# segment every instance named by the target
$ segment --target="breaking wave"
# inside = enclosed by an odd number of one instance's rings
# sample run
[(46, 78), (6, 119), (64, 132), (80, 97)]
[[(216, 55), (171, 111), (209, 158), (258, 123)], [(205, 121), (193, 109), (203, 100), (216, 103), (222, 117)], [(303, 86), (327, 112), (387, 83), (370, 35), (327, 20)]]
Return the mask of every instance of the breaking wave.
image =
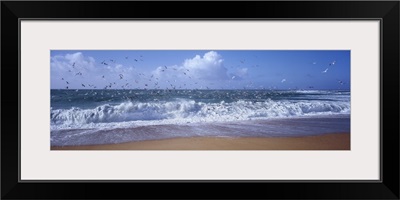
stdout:
[(120, 126), (132, 126), (158, 124), (172, 124), (202, 122), (213, 122), (247, 120), (277, 118), (285, 118), (305, 116), (345, 114), (350, 114), (350, 101), (310, 101), (306, 100), (302, 101), (279, 101), (269, 100), (256, 102), (243, 100), (227, 103), (223, 101), (216, 103), (210, 103), (198, 102), (191, 100), (179, 99), (179, 100), (164, 102), (136, 102), (128, 101), (115, 105), (109, 104), (105, 104), (92, 109), (82, 109), (78, 107), (74, 107), (70, 109), (51, 109), (51, 129), (55, 130), (69, 128), (88, 128)]

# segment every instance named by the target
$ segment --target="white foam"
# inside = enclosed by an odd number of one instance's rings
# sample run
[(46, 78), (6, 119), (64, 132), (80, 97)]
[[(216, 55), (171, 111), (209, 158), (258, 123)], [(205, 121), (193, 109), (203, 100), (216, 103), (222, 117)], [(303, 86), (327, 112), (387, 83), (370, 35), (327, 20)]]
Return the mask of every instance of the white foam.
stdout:
[(298, 101), (277, 101), (269, 100), (257, 102), (240, 100), (235, 102), (227, 103), (223, 101), (219, 103), (207, 103), (190, 100), (179, 99), (179, 100), (167, 102), (150, 102), (144, 103), (128, 101), (117, 105), (106, 104), (92, 109), (82, 109), (74, 107), (70, 109), (51, 109), (51, 129), (54, 130), (72, 128), (95, 128), (124, 127), (161, 124), (172, 124), (202, 122), (215, 122), (259, 119), (282, 118), (304, 116), (344, 114), (350, 114), (350, 101), (310, 101), (306, 100)]

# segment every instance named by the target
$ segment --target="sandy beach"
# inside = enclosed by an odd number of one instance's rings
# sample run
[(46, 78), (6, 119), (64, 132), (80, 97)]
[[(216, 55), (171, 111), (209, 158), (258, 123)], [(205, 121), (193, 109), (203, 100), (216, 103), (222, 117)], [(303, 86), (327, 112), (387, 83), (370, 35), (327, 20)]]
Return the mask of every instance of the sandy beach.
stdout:
[(350, 133), (335, 133), (333, 134), (327, 134), (315, 136), (293, 137), (257, 137), (247, 138), (213, 137), (200, 137), (180, 138), (157, 140), (151, 140), (116, 144), (96, 145), (72, 146), (67, 146), (59, 147), (53, 146), (50, 150), (350, 150)]

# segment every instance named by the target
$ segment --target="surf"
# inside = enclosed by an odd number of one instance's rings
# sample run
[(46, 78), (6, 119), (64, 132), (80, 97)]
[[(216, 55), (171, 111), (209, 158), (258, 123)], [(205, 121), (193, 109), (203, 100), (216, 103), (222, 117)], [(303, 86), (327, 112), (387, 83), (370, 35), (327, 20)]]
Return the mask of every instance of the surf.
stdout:
[(52, 129), (96, 127), (96, 123), (103, 126), (108, 123), (116, 123), (136, 125), (157, 124), (171, 124), (203, 122), (219, 122), (260, 119), (281, 118), (288, 118), (293, 117), (344, 114), (350, 114), (350, 101), (325, 101), (301, 100), (297, 101), (291, 100), (284, 100), (278, 101), (269, 99), (260, 101), (252, 100), (240, 100), (232, 102), (228, 102), (222, 101), (218, 103), (213, 103), (198, 101), (187, 99), (177, 99), (173, 101), (163, 101), (143, 102), (127, 101), (117, 104), (104, 104), (91, 109), (85, 109), (77, 107), (73, 107), (69, 109), (55, 109), (51, 108), (50, 118)]

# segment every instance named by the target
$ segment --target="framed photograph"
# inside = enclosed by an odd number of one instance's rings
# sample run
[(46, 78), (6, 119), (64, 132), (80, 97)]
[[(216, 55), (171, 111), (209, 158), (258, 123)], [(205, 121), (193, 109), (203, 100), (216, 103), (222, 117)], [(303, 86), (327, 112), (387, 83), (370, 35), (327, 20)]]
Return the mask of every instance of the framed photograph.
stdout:
[[(361, 199), (399, 199), (399, 7), (399, 1), (374, 2), (339, 2), (326, 1), (304, 2), (139, 2), (133, 1), (111, 2), (20, 2), (2, 1), (2, 40), (3, 112), (1, 190), (2, 199), (19, 199), (146, 198), (190, 198)], [(146, 189), (165, 189), (175, 192), (149, 194)], [(7, 84), (17, 82), (7, 74), (18, 74), (18, 84)], [(254, 186), (268, 188), (268, 191), (254, 191)], [(154, 7), (164, 8), (159, 13)], [(179, 192), (178, 188), (190, 194)]]
[[(350, 50), (215, 50), (51, 50), (50, 73), (50, 143), (51, 150), (350, 150)], [(184, 24), (153, 21), (146, 25), (157, 27), (164, 25), (173, 26), (192, 26), (206, 28), (209, 24), (190, 22)], [(218, 26), (228, 30), (227, 22), (212, 22)], [(138, 26), (145, 23), (126, 22), (125, 27)], [(268, 26), (273, 24), (257, 23), (257, 27)]]

